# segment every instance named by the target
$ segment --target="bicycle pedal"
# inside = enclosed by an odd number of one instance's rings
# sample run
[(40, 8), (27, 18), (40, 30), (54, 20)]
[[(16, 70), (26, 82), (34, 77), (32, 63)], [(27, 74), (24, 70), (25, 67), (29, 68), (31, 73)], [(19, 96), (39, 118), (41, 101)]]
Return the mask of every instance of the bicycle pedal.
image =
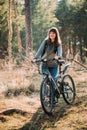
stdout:
[(55, 97), (54, 101), (53, 99), (53, 104), (57, 104), (58, 103), (58, 99)]
[(57, 106), (58, 102), (54, 102), (53, 105), (53, 107)]

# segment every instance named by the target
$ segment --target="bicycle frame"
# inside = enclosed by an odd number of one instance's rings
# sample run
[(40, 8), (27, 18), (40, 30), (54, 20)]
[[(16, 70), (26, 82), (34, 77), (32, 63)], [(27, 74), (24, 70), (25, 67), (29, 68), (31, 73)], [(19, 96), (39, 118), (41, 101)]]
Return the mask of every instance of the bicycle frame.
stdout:
[[(41, 61), (42, 62), (48, 62), (43, 60), (44, 59), (40, 59), (36, 61), (40, 64), (36, 64), (38, 65), (38, 70), (39, 74), (44, 75), (46, 76), (44, 77), (43, 75), (44, 78), (48, 78), (52, 84), (53, 87), (54, 85), (55, 89), (57, 89), (57, 90), (60, 95), (60, 91), (56, 83), (56, 82), (51, 75), (49, 71), (43, 73), (41, 72), (42, 68), (43, 67), (40, 68)], [(57, 80), (60, 76), (61, 79), (62, 77), (63, 76), (70, 65), (70, 64), (65, 65), (62, 71), (61, 68), (61, 67), (64, 62), (65, 64), (65, 60), (58, 60), (58, 63), (59, 67), (58, 65), (59, 69), (59, 73), (57, 78), (56, 76)], [(56, 60), (54, 59), (48, 59), (51, 60)]]
[(47, 72), (49, 73), (43, 73), (45, 74), (45, 78), (48, 78), (49, 80), (52, 84), (53, 87), (54, 85), (55, 89), (57, 89), (57, 90), (60, 95), (60, 91), (55, 81), (51, 75), (49, 71)]
[(35, 62), (39, 63), (38, 66), (38, 68), (39, 74), (43, 75), (43, 78), (40, 89), (40, 96), (41, 104), (43, 109), (46, 113), (47, 114), (49, 115), (52, 114), (52, 111), (55, 106), (56, 103), (58, 103), (58, 98), (60, 97), (61, 93), (64, 99), (67, 104), (71, 104), (73, 103), (75, 99), (75, 95), (76, 91), (75, 90), (75, 86), (74, 82), (72, 78), (69, 74), (65, 74), (66, 71), (70, 65), (71, 64), (66, 64), (63, 68), (62, 70), (61, 68), (62, 64), (66, 62), (63, 60), (58, 60), (58, 64), (59, 70), (58, 77), (57, 75), (56, 80), (54, 80), (50, 72), (48, 71), (50, 70), (46, 70), (46, 72), (44, 72), (44, 74), (41, 72), (42, 68), (40, 65), (41, 62), (46, 62), (42, 59), (40, 59)]
[(61, 67), (64, 62), (65, 64), (65, 60), (58, 60), (57, 63), (58, 61), (58, 66), (59, 72), (57, 78), (56, 76), (56, 80), (54, 80), (50, 72), (49, 73), (49, 69), (47, 69), (44, 73), (44, 75), (41, 70), (42, 70), (42, 66), (40, 66), (40, 63), (47, 62), (43, 60), (45, 59), (40, 59), (35, 62), (39, 63), (38, 66), (38, 68), (39, 74), (43, 75), (43, 78), (40, 89), (40, 98), (42, 107), (46, 114), (50, 115), (51, 113), (52, 115), (52, 111), (55, 106), (58, 102), (58, 98), (59, 98), (61, 94), (63, 97), (63, 98), (67, 104), (72, 104), (74, 102), (75, 98), (75, 86), (74, 82), (72, 78), (69, 74), (65, 74), (66, 71), (70, 65), (71, 64), (66, 64), (63, 68), (62, 70), (62, 67)]

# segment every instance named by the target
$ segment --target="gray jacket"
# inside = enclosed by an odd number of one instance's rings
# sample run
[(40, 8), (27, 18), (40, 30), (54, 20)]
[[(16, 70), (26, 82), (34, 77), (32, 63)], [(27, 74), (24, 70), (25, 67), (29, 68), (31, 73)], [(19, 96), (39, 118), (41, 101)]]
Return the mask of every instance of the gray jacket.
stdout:
[[(43, 53), (44, 53), (44, 49), (46, 45), (46, 40), (44, 40), (41, 44), (34, 58), (37, 59), (41, 57), (42, 57)], [(62, 57), (62, 45), (60, 44), (57, 48), (57, 53), (56, 51), (57, 56)], [(50, 52), (53, 48), (54, 47), (50, 46), (49, 50)]]

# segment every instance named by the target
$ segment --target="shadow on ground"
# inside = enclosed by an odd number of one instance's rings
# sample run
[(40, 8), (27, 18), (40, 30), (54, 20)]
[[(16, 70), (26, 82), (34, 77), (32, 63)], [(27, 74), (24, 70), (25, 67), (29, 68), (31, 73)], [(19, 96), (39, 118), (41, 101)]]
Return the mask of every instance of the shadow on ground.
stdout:
[[(55, 126), (56, 122), (57, 122), (61, 120), (61, 118), (67, 117), (69, 113), (67, 111), (70, 109), (72, 109), (72, 107), (76, 107), (78, 111), (78, 109), (83, 105), (83, 107), (85, 106), (86, 108), (87, 104), (87, 102), (86, 98), (87, 100), (87, 95), (81, 97), (79, 97), (77, 101), (76, 101), (74, 105), (70, 106), (72, 105), (68, 105), (64, 103), (63, 104), (59, 104), (59, 105), (55, 107), (53, 114), (54, 115), (49, 116), (44, 113), (42, 109), (43, 108), (38, 108), (38, 110), (34, 114), (29, 122), (25, 124), (24, 125), (23, 127), (18, 130), (45, 130), (45, 129), (47, 130), (47, 128), (50, 130), (49, 128), (54, 129), (56, 129), (56, 124)], [(80, 109), (83, 111), (84, 108)], [(87, 129), (85, 126), (83, 127)], [(80, 129), (78, 130), (82, 130), (84, 129)]]
[(61, 106), (57, 106), (57, 108), (55, 108), (53, 114), (49, 116), (44, 113), (42, 109), (43, 108), (38, 108), (37, 112), (32, 116), (31, 120), (27, 123), (21, 128), (18, 130), (44, 130), (45, 128), (49, 128), (49, 127), (53, 128), (57, 127), (55, 125), (55, 123), (59, 120), (65, 115), (66, 109), (68, 109), (72, 106), (68, 106), (65, 104)]

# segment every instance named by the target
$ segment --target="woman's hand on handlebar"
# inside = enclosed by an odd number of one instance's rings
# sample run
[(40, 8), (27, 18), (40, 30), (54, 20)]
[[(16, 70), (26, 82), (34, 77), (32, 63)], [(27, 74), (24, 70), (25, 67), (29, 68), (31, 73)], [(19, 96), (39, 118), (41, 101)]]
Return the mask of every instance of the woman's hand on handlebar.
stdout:
[(36, 61), (35, 57), (32, 61), (32, 63), (35, 63)]
[(60, 57), (56, 55), (55, 55), (54, 59), (57, 60), (62, 58)]

